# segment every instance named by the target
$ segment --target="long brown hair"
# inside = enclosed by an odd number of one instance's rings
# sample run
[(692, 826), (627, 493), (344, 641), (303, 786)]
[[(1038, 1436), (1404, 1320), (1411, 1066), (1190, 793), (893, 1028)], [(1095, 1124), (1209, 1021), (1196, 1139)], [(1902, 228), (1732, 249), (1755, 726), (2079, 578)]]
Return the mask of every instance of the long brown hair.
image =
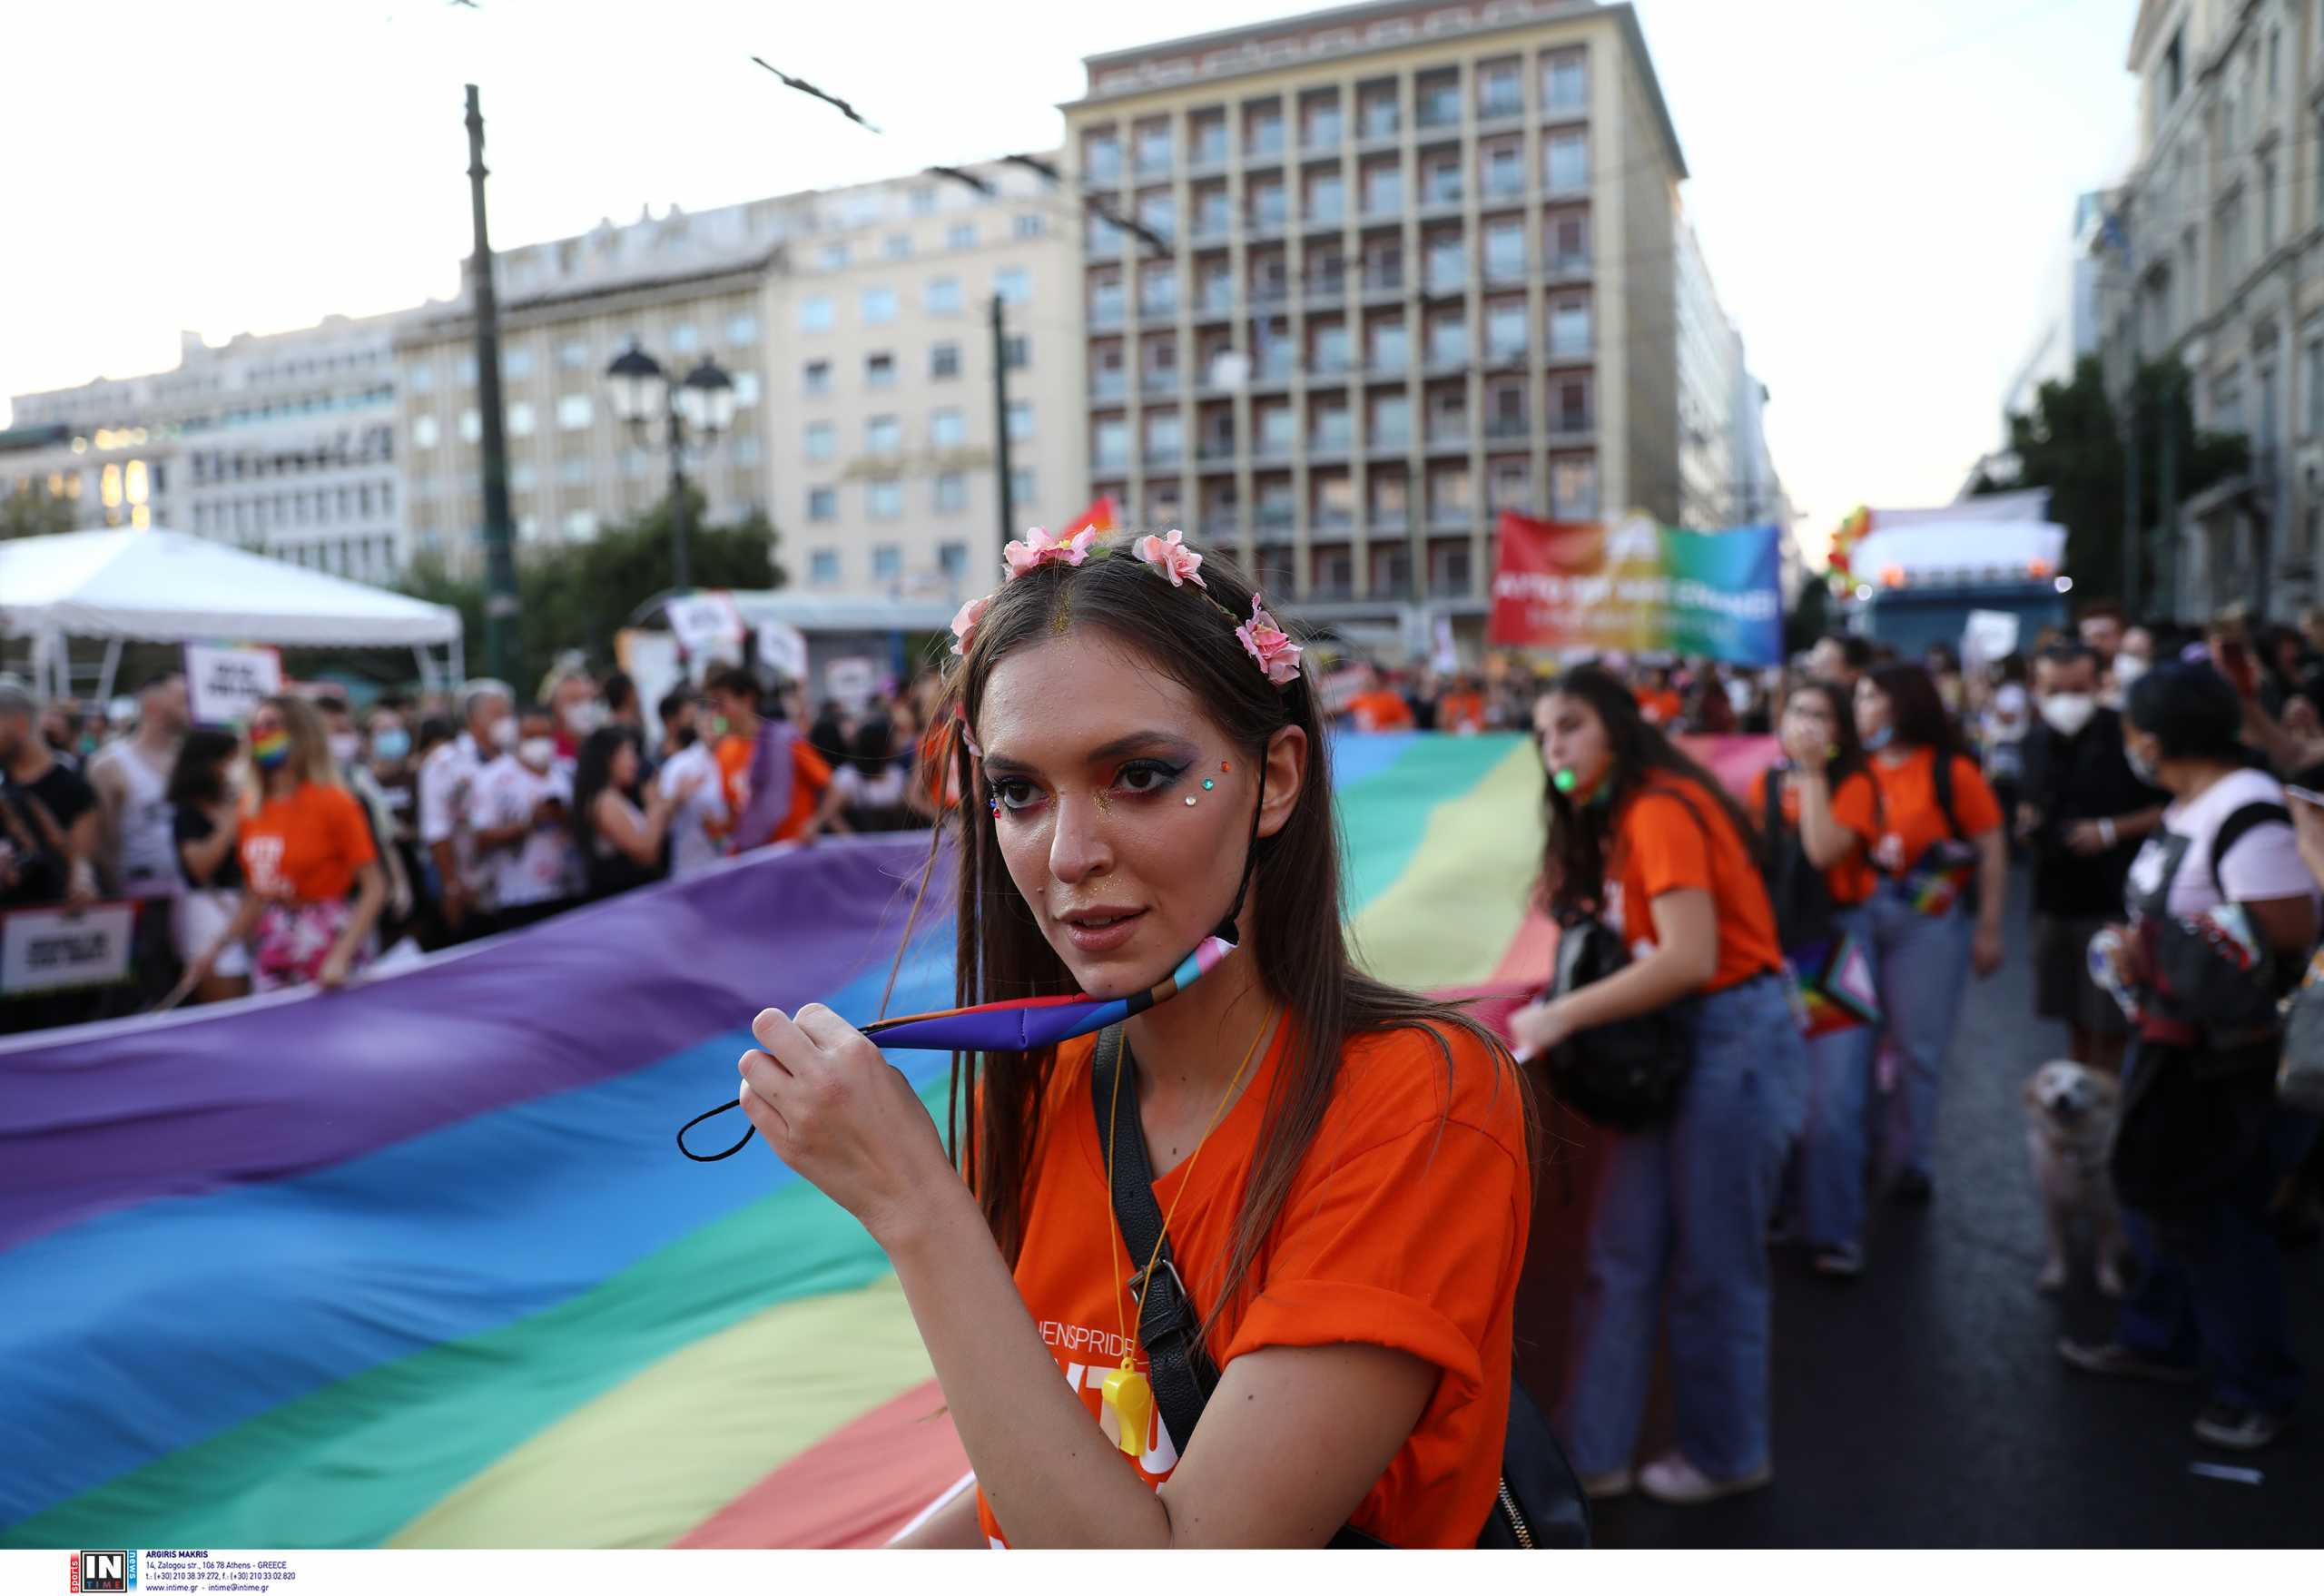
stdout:
[(1545, 695), (1572, 696), (1589, 705), (1606, 733), (1610, 764), (1606, 777), (1587, 805), (1578, 805), (1544, 771), (1544, 815), (1547, 831), (1541, 886), (1541, 901), (1555, 916), (1603, 905), (1605, 868), (1612, 825), (1630, 798), (1658, 772), (1690, 780), (1727, 815), (1744, 851), (1755, 858), (1761, 843), (1757, 828), (1725, 786), (1644, 717), (1630, 689), (1616, 676), (1600, 667), (1582, 665), (1552, 682)]
[[(993, 668), (1010, 654), (1081, 626), (1103, 631), (1185, 686), (1227, 740), (1256, 763), (1285, 726), (1304, 730), (1309, 753), (1304, 786), (1278, 832), (1256, 842), (1251, 888), (1255, 914), (1250, 948), (1261, 988), (1285, 1010), (1290, 1049), (1270, 1093), (1226, 1260), (1194, 1289), (1209, 1301), (1206, 1334), (1244, 1288), (1327, 1113), (1345, 1044), (1360, 1034), (1403, 1029), (1429, 1034), (1452, 1075), (1451, 1031), (1463, 1030), (1486, 1046), (1499, 1077), (1523, 1104), (1529, 1154), (1534, 1132), (1531, 1105), (1506, 1046), (1462, 1011), (1367, 977), (1354, 965), (1344, 936), (1340, 846), (1324, 724), (1309, 681), (1273, 685), (1241, 645), (1233, 622), (1193, 592), (1175, 589), (1139, 559), (1103, 551), (1077, 568), (1052, 562), (1008, 583), (994, 596), (947, 682), (944, 709), (972, 729)], [(1009, 877), (965, 737), (955, 733), (948, 749), (959, 781), (956, 1001), (965, 1004), (1075, 991), (1075, 983)], [(1055, 1050), (955, 1055), (948, 1122), (955, 1158), (1012, 1267), (1023, 1243), (1025, 1188)], [(1256, 591), (1229, 560), (1206, 551), (1202, 568), (1209, 596), (1232, 616), (1248, 616)]]

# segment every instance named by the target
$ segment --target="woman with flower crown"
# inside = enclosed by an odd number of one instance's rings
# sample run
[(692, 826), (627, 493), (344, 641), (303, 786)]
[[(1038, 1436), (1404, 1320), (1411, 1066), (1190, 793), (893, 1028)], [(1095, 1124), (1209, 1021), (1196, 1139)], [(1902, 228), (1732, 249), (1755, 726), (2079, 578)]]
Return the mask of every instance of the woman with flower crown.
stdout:
[[(1056, 994), (1166, 995), (1098, 1038), (961, 1056), (951, 1102), (951, 1156), (925, 1108), (870, 1039), (822, 1006), (758, 1015), (739, 1096), (761, 1138), (867, 1227), (896, 1268), (976, 1479), (901, 1539), (914, 1546), (1324, 1546), (1345, 1527), (1395, 1546), (1470, 1546), (1495, 1508), (1511, 1385), (1512, 1301), (1530, 1219), (1531, 1123), (1525, 1087), (1505, 1048), (1464, 1015), (1364, 976), (1348, 952), (1326, 741), (1299, 648), (1240, 573), (1172, 533), (1110, 541), (1034, 532), (1009, 546), (1003, 585), (960, 609), (947, 689), (959, 778), (957, 997), (963, 1005)], [(1149, 1349), (1168, 1299), (1186, 1304), (1168, 1369), (1203, 1364), (1217, 1379), (1192, 1433), (1171, 1434)], [(1162, 1234), (1133, 1256), (1112, 1202), (1118, 1175), (1144, 1167)]]

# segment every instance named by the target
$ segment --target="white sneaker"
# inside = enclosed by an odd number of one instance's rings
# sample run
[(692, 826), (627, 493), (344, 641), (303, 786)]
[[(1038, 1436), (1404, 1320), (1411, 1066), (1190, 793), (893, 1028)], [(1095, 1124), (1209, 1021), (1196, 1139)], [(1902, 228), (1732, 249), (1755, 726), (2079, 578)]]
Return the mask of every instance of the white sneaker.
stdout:
[(1760, 1488), (1771, 1483), (1772, 1468), (1770, 1463), (1730, 1481), (1715, 1481), (1705, 1475), (1681, 1454), (1676, 1452), (1645, 1465), (1638, 1473), (1637, 1487), (1650, 1499), (1670, 1505), (1698, 1505)]

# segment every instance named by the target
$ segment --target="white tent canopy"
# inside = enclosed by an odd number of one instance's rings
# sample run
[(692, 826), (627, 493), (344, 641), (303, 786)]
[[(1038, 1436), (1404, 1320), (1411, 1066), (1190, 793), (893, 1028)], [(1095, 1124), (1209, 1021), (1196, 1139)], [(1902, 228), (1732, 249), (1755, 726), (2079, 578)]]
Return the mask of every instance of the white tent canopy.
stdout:
[(2004, 574), (2018, 581), (2060, 574), (2066, 535), (2063, 527), (2044, 521), (2014, 520), (1935, 521), (1911, 524), (1891, 530), (1879, 529), (1879, 524), (1850, 552), (1850, 568), (1861, 582), (1886, 581), (1892, 571), (1908, 581), (1962, 576), (1988, 579)]
[(0, 634), (34, 638), (36, 659), (61, 675), (64, 665), (63, 639), (72, 635), (109, 639), (107, 678), (123, 640), (172, 643), (212, 641), (330, 647), (412, 647), (419, 655), (423, 677), (432, 675), (428, 648), (445, 645), (452, 675), (458, 675), (461, 625), (457, 610), (233, 548), (208, 539), (166, 531), (94, 530), (0, 543)]

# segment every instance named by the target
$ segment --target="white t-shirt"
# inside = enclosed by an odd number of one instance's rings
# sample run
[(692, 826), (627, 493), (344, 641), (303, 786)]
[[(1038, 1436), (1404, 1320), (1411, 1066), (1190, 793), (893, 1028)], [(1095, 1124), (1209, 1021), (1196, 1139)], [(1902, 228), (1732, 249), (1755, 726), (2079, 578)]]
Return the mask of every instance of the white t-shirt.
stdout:
[(422, 764), (416, 780), (418, 835), (423, 851), (432, 851), (435, 844), (449, 839), (454, 844), (454, 858), (462, 881), (472, 895), (488, 898), (490, 877), (489, 862), (477, 859), (466, 822), (485, 763), (471, 734), (464, 731), (450, 742), (433, 749)]
[[(2151, 835), (2132, 862), (2126, 884), (2126, 897), (2132, 904), (2142, 901), (2158, 887), (2169, 835), (2190, 838), (2183, 859), (2171, 882), (2168, 907), (2172, 916), (2188, 920), (2219, 906), (2222, 899), (2212, 882), (2211, 846), (2221, 824), (2239, 810), (2256, 803), (2284, 803), (2284, 793), (2278, 781), (2257, 770), (2240, 770), (2222, 778), (2191, 801), (2172, 803), (2163, 813), (2162, 828)], [(2270, 901), (2315, 892), (2316, 885), (2299, 855), (2293, 832), (2287, 821), (2268, 821), (2244, 830), (2220, 862), (2218, 874), (2229, 901)]]
[(721, 785), (719, 767), (708, 744), (699, 741), (675, 754), (661, 767), (657, 779), (663, 794), (672, 795), (693, 775), (701, 778), (694, 793), (674, 811), (668, 830), (672, 879), (683, 880), (701, 872), (722, 857), (721, 844), (709, 834), (709, 826), (724, 824), (730, 818)]
[[(556, 901), (575, 895), (578, 882), (577, 855), (570, 826), (561, 822), (547, 822), (534, 826), (517, 844), (491, 850), (482, 861), (491, 872), (497, 906), (503, 910)], [(468, 823), (475, 831), (497, 829), (527, 822), (542, 802), (553, 797), (570, 806), (572, 794), (569, 775), (556, 766), (539, 773), (506, 754), (485, 767), (478, 778), (468, 809)]]
[(2030, 695), (2022, 684), (2006, 681), (1995, 690), (1983, 715), (1983, 733), (1987, 743), (2014, 742), (2022, 739), (2030, 729)]
[(909, 777), (901, 767), (892, 763), (884, 765), (879, 776), (867, 776), (852, 763), (844, 763), (834, 773), (832, 780), (842, 795), (842, 806), (852, 808), (883, 808), (901, 805), (905, 801)]

